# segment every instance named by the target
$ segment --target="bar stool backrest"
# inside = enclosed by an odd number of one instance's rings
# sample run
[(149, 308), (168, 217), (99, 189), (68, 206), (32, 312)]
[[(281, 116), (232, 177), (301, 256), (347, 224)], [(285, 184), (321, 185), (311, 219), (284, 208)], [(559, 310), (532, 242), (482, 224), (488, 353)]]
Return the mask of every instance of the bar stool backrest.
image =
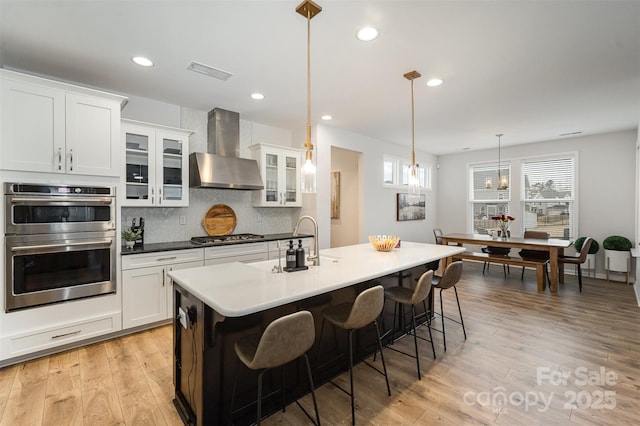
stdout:
[(412, 305), (416, 305), (417, 303), (421, 302), (427, 298), (433, 286), (432, 284), (433, 276), (433, 270), (430, 270), (422, 274), (417, 283), (411, 298), (408, 304)]
[(443, 233), (441, 229), (437, 228), (436, 227), (433, 231), (435, 239), (436, 244), (441, 245), (442, 245), (442, 239)]
[(343, 329), (359, 329), (371, 323), (379, 316), (382, 311), (384, 302), (384, 290), (382, 286), (378, 285), (361, 292), (356, 298), (353, 304), (347, 319), (343, 325)]
[(310, 349), (315, 340), (315, 328), (312, 314), (308, 311), (301, 311), (284, 316), (275, 320), (268, 325), (261, 337), (252, 360), (243, 360), (248, 367), (255, 370), (259, 369), (272, 368), (283, 365), (299, 357)]
[(462, 271), (462, 261), (456, 261), (448, 265), (443, 274), (441, 279), (436, 287), (442, 289), (447, 289), (455, 286), (461, 277)]

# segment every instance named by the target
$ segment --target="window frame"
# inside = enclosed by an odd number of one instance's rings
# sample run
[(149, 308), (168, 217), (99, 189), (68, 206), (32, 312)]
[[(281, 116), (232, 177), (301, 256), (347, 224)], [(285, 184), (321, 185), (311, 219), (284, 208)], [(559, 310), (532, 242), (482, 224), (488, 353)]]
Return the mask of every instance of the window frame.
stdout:
[[(490, 162), (472, 163), (468, 165), (468, 178), (469, 187), (468, 198), (469, 212), (468, 216), (471, 232), (474, 233), (481, 227), (476, 226), (476, 220), (480, 221), (489, 228), (492, 215), (505, 214), (509, 214), (513, 211), (512, 184), (512, 160), (500, 161), (500, 170), (502, 177), (507, 171), (507, 177), (509, 184), (507, 190), (497, 190), (498, 162)], [(496, 196), (492, 198), (477, 198), (476, 190), (481, 191), (490, 191), (494, 192)], [(492, 180), (492, 189), (482, 189), (486, 184), (486, 176), (490, 172)], [(481, 211), (483, 206), (486, 208), (485, 215), (479, 218), (476, 217), (476, 206), (478, 205)], [(485, 174), (482, 178), (479, 187), (475, 183), (476, 174)], [(495, 214), (488, 212), (490, 206), (495, 206)], [(506, 206), (501, 209), (500, 206)]]
[[(383, 187), (406, 190), (408, 186), (408, 176), (405, 171), (411, 164), (410, 160), (385, 154), (383, 156)], [(431, 167), (420, 166), (418, 163), (419, 171), (420, 186), (421, 190), (432, 190)], [(386, 170), (385, 169), (386, 163), (392, 163), (392, 168), (391, 172), (392, 176), (392, 182), (390, 183), (385, 181)]]
[[(523, 231), (525, 228), (525, 215), (527, 211), (527, 204), (537, 203), (542, 204), (557, 204), (568, 203), (569, 219), (568, 230), (569, 228), (569, 235), (552, 235), (552, 238), (568, 238), (570, 241), (578, 237), (578, 216), (579, 212), (578, 195), (578, 156), (577, 152), (571, 152), (567, 153), (559, 153), (551, 155), (529, 157), (521, 159), (520, 175), (521, 173), (520, 199), (523, 222)], [(526, 182), (525, 173), (527, 163), (562, 161), (571, 160), (571, 169), (569, 186), (570, 188), (570, 197), (557, 198), (535, 198), (527, 197), (527, 191), (525, 187)], [(546, 178), (547, 182), (551, 180), (559, 181), (561, 179), (550, 179)]]

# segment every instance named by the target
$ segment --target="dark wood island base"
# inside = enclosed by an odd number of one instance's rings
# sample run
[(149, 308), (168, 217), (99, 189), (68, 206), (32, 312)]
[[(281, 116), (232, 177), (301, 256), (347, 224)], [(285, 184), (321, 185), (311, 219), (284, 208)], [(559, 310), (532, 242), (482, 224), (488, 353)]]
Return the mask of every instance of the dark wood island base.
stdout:
[[(353, 301), (360, 292), (375, 285), (381, 284), (385, 287), (398, 286), (399, 274), (393, 274), (241, 317), (223, 317), (180, 285), (174, 282), (174, 298), (175, 312), (184, 311), (190, 319), (185, 329), (177, 315), (174, 324), (174, 365), (175, 405), (184, 423), (188, 425), (205, 425), (250, 424), (255, 422), (256, 373), (239, 365), (233, 417), (230, 406), (235, 369), (238, 363), (234, 350), (234, 344), (237, 339), (250, 334), (261, 333), (268, 324), (279, 317), (302, 310), (308, 310), (313, 314), (316, 328), (316, 342), (308, 354), (314, 378), (316, 388), (348, 369), (345, 356), (318, 371), (317, 364), (324, 364), (346, 351), (347, 334), (342, 330), (336, 330), (335, 334), (327, 328), (320, 343), (319, 336), (323, 309), (334, 304)], [(263, 414), (273, 413), (282, 408), (280, 392), (283, 378), (286, 398), (285, 403), (289, 404), (308, 392), (304, 363), (294, 361), (284, 367), (284, 371), (280, 375), (280, 369), (274, 369), (265, 376), (263, 396), (273, 394), (263, 400)], [(354, 359), (360, 361), (373, 354), (376, 347), (376, 336), (373, 328), (366, 328), (358, 332), (354, 344)], [(405, 271), (402, 284), (413, 286), (416, 279), (428, 269), (424, 266), (418, 266)], [(382, 332), (393, 325), (393, 303), (386, 303), (380, 323)], [(431, 317), (433, 302), (431, 293), (427, 307)], [(425, 310), (420, 305), (419, 314)], [(319, 346), (323, 352), (318, 355)]]

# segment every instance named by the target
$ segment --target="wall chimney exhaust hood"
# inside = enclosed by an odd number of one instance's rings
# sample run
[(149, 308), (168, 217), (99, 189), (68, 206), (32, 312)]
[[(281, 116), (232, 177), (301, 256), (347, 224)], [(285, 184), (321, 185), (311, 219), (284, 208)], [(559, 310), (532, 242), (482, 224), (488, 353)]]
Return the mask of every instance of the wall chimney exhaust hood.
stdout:
[(239, 113), (216, 108), (209, 112), (208, 119), (208, 153), (191, 153), (189, 159), (190, 187), (199, 187), (223, 189), (256, 190), (264, 189), (260, 171), (256, 160), (239, 158)]

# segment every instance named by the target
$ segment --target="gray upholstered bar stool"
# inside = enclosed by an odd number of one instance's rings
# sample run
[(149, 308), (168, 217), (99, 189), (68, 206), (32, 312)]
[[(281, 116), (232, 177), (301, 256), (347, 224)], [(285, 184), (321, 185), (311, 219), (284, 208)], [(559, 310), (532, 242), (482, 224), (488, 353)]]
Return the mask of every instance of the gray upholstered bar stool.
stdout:
[[(462, 261), (456, 261), (449, 264), (446, 268), (441, 278), (433, 280), (433, 287), (440, 290), (440, 313), (442, 325), (442, 330), (433, 329), (442, 333), (443, 337), (444, 350), (446, 350), (445, 318), (462, 325), (465, 341), (467, 337), (457, 292), (456, 285), (461, 278), (462, 270)], [(453, 287), (460, 316), (460, 322), (452, 318), (444, 316), (443, 306), (442, 291)]]
[[(384, 291), (385, 298), (394, 302), (394, 317), (392, 329), (392, 338), (391, 345), (395, 340), (395, 323), (397, 312), (398, 304), (409, 305), (411, 308), (411, 321), (412, 329), (409, 334), (413, 334), (415, 350), (415, 356), (389, 346), (390, 349), (415, 358), (417, 366), (418, 378), (421, 379), (418, 346), (417, 338), (427, 340), (417, 335), (416, 330), (416, 318), (415, 305), (426, 300), (432, 290), (433, 270), (429, 270), (420, 277), (414, 289), (401, 286), (387, 288)], [(431, 331), (431, 327), (428, 327), (431, 345), (434, 359), (436, 358), (435, 350)]]
[[(369, 325), (374, 325), (376, 330), (378, 350), (380, 350), (382, 363), (384, 372), (380, 371), (372, 365), (364, 361), (369, 366), (380, 373), (384, 375), (389, 396), (391, 395), (384, 356), (382, 352), (382, 348), (377, 320), (382, 311), (384, 303), (384, 290), (381, 285), (377, 285), (362, 292), (358, 295), (353, 303), (344, 303), (328, 307), (323, 312), (323, 320), (320, 335), (321, 340), (326, 320), (335, 326), (349, 331), (348, 336), (348, 346), (350, 385), (350, 391), (347, 391), (334, 382), (330, 382), (339, 389), (350, 396), (351, 402), (352, 424), (355, 425), (355, 405), (353, 379), (353, 332)], [(320, 348), (318, 348), (318, 358), (320, 353)]]
[[(306, 352), (313, 346), (315, 339), (315, 327), (312, 314), (308, 311), (300, 311), (279, 318), (270, 323), (261, 335), (254, 335), (239, 339), (235, 344), (235, 351), (240, 361), (250, 369), (255, 370), (260, 370), (258, 377), (257, 402), (257, 424), (261, 424), (262, 392), (262, 382), (264, 374), (267, 370), (284, 365), (300, 357), (304, 358), (317, 421), (316, 425), (320, 426), (320, 421), (309, 361)], [(230, 409), (233, 415), (233, 405), (235, 397), (237, 373), (236, 366)], [(296, 401), (298, 405), (312, 422), (313, 420), (304, 408)], [(281, 387), (284, 412), (284, 382)]]

